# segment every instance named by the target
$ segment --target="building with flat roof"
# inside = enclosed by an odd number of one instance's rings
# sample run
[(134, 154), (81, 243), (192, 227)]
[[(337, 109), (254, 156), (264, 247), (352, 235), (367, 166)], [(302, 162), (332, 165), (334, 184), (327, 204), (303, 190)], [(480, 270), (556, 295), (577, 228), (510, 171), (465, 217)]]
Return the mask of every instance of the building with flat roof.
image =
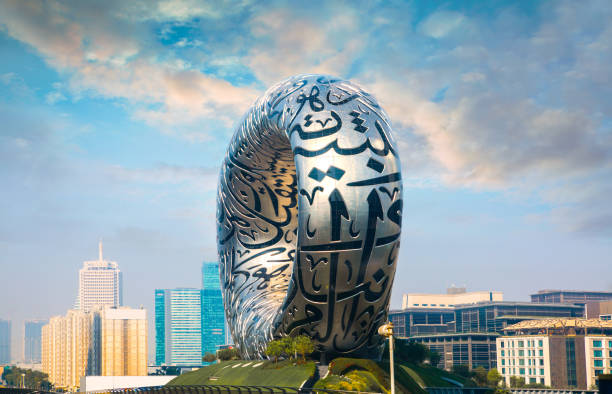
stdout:
[(582, 317), (584, 313), (584, 306), (569, 304), (539, 304), (524, 302), (489, 301), (472, 304), (467, 304), (456, 306), (450, 310), (446, 308), (410, 308), (389, 312), (389, 319), (394, 325), (395, 337), (417, 341), (426, 345), (440, 354), (441, 358), (440, 366), (449, 369), (454, 364), (460, 363), (473, 368), (480, 366), (491, 368), (496, 366), (497, 360), (495, 339), (502, 333), (504, 328), (525, 320), (538, 319), (544, 317)]
[(501, 333), (504, 328), (510, 325), (526, 320), (530, 320), (549, 317), (584, 317), (584, 307), (579, 305), (565, 304), (553, 304), (543, 303), (543, 304), (523, 302), (486, 302), (473, 305), (463, 305), (455, 308), (455, 323), (457, 332), (494, 332)]
[(49, 380), (55, 387), (75, 391), (79, 386), (80, 377), (85, 376), (87, 371), (91, 334), (91, 323), (90, 314), (77, 310), (69, 310), (65, 316), (53, 316), (46, 325), (42, 327), (41, 345), (42, 370), (49, 375)]
[(538, 303), (576, 303), (583, 304), (595, 301), (608, 301), (612, 300), (612, 292), (606, 291), (589, 291), (567, 290), (552, 290), (549, 289), (545, 290), (541, 290), (536, 293), (531, 295), (531, 301)]
[(496, 338), (500, 335), (496, 333), (443, 333), (437, 334), (415, 336), (408, 339), (423, 344), (440, 355), (440, 361), (436, 367), (450, 370), (453, 365), (465, 365), (472, 369), (481, 366), (487, 369), (495, 368), (496, 364)]
[(215, 354), (219, 346), (226, 344), (226, 335), (225, 312), (220, 283), (219, 262), (203, 262), (202, 268), (201, 317), (202, 337), (201, 341), (202, 345), (202, 355), (208, 353)]
[(598, 375), (612, 373), (612, 322), (598, 319), (585, 319), (561, 318), (524, 321), (505, 328), (503, 335), (496, 339), (497, 350), (497, 368), (508, 385), (512, 376), (522, 377), (526, 383), (539, 383), (556, 388), (570, 388), (587, 389), (594, 386)]
[(98, 306), (106, 306), (117, 307), (123, 304), (122, 274), (120, 271), (116, 262), (104, 260), (102, 248), (102, 243), (100, 240), (99, 247), (99, 259), (95, 261), (85, 261), (82, 268), (79, 271), (79, 287), (77, 301), (77, 309), (87, 312)]
[(0, 319), (0, 365), (8, 364), (11, 363), (11, 321), (9, 320)]
[(452, 287), (448, 289), (446, 294), (407, 293), (403, 295), (402, 309), (415, 308), (451, 309), (458, 305), (465, 304), (471, 304), (488, 301), (503, 301), (503, 293), (496, 291), (485, 291), (467, 292), (465, 288), (460, 288)]
[(41, 363), (41, 345), (42, 327), (49, 321), (45, 320), (32, 320), (24, 322), (24, 363), (35, 364)]
[(147, 376), (147, 314), (145, 309), (134, 309), (127, 307), (100, 307), (91, 312), (92, 325), (91, 334), (91, 340), (88, 369), (88, 375), (111, 376)]
[(202, 290), (193, 288), (178, 288), (174, 289), (155, 289), (155, 303), (156, 365), (187, 365), (191, 366), (202, 365)]
[(455, 314), (453, 309), (411, 307), (401, 310), (392, 310), (389, 314), (389, 320), (393, 323), (395, 336), (397, 337), (404, 338), (420, 335), (436, 334), (440, 333), (455, 332)]

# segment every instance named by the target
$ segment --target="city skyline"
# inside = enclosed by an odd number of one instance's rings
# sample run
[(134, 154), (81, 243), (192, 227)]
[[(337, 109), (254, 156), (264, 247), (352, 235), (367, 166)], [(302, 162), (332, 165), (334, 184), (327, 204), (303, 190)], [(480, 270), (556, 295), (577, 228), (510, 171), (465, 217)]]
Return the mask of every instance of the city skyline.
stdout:
[(0, 183), (4, 186), (0, 198), (0, 297), (13, 301), (0, 304), (0, 319), (12, 321), (12, 358), (23, 355), (23, 321), (62, 315), (72, 306), (78, 287), (78, 271), (100, 237), (105, 241), (105, 254), (120, 263), (125, 279), (124, 305), (146, 307), (152, 332), (155, 288), (200, 287), (200, 262), (217, 260), (214, 204), (218, 171), (231, 132), (253, 100), (272, 84), (288, 76), (306, 72), (329, 73), (358, 82), (371, 92), (388, 112), (397, 138), (405, 181), (402, 245), (390, 308), (399, 309), (403, 293), (440, 292), (452, 284), (465, 285), (471, 290), (501, 290), (506, 300), (525, 301), (539, 289), (611, 290), (612, 209), (607, 200), (612, 188), (612, 92), (611, 10), (607, 2), (498, 2), (484, 6), (474, 2), (371, 4), (317, 4), (313, 7), (275, 3), (265, 7), (247, 2), (208, 6), (182, 1), (162, 1), (155, 8), (143, 2), (88, 4), (1, 2), (0, 10), (0, 117), (3, 127), (0, 133)]

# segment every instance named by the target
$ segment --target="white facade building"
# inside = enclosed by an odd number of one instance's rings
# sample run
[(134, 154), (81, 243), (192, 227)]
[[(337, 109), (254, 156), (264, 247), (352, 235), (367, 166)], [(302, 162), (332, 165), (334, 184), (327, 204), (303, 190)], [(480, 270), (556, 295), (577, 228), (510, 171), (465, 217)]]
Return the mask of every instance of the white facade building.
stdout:
[(567, 388), (589, 389), (595, 386), (598, 375), (612, 373), (612, 322), (598, 319), (558, 318), (536, 320), (527, 320), (504, 328), (505, 335), (496, 339), (497, 353), (497, 368), (508, 385), (512, 376), (523, 378), (526, 383), (541, 383), (554, 389)]
[(412, 293), (404, 294), (403, 297), (402, 309), (415, 308), (446, 308), (451, 309), (458, 305), (467, 304), (472, 304), (487, 301), (503, 301), (503, 293), (498, 291), (488, 291), (466, 292), (464, 288), (449, 288), (446, 294), (434, 294)]
[(79, 391), (82, 392), (89, 391), (106, 390), (130, 388), (163, 386), (176, 377), (177, 376), (162, 375), (164, 376), (84, 376), (80, 378), (80, 386)]
[(79, 310), (86, 312), (90, 311), (97, 306), (106, 306), (117, 307), (123, 305), (122, 294), (122, 275), (116, 262), (104, 260), (102, 252), (102, 241), (99, 244), (99, 259), (96, 261), (85, 261), (83, 267), (79, 271), (79, 288), (77, 304)]
[(510, 377), (513, 376), (524, 378), (526, 383), (540, 383), (551, 387), (550, 343), (548, 336), (516, 336), (511, 338), (505, 337), (496, 339), (497, 351), (497, 368), (508, 387), (510, 384)]
[(586, 371), (588, 386), (590, 387), (596, 384), (596, 376), (602, 374), (612, 374), (612, 335), (607, 336), (585, 336), (585, 351)]

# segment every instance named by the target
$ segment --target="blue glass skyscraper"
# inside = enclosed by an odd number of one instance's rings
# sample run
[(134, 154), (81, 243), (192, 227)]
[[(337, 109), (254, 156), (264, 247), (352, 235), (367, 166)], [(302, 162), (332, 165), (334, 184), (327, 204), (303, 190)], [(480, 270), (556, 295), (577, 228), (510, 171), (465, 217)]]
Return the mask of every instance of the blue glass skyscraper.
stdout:
[(225, 344), (225, 316), (220, 283), (219, 262), (204, 262), (202, 265), (202, 300), (201, 304), (202, 330), (202, 354), (209, 353), (215, 354), (219, 346)]
[(34, 320), (24, 322), (24, 363), (41, 363), (41, 332), (44, 325), (48, 323), (46, 320)]
[(178, 288), (174, 289), (155, 289), (155, 318), (156, 340), (156, 364), (202, 366), (202, 290), (193, 288)]
[(6, 320), (0, 319), (0, 364), (7, 364), (11, 362), (11, 320)]

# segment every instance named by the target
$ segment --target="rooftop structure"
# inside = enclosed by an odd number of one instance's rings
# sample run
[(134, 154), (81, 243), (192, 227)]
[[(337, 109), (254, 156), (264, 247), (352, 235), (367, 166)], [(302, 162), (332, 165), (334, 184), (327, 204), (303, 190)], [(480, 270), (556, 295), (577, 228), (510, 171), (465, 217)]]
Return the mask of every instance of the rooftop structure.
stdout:
[(603, 301), (612, 300), (612, 292), (608, 291), (592, 291), (570, 290), (558, 290), (544, 289), (546, 290), (541, 290), (536, 293), (531, 295), (531, 301), (539, 303), (578, 303), (583, 304), (595, 301)]
[(467, 304), (471, 304), (488, 301), (503, 301), (503, 293), (496, 291), (485, 291), (467, 292), (465, 288), (458, 288), (452, 287), (448, 289), (446, 294), (411, 293), (403, 294), (402, 309), (413, 308), (440, 308), (451, 309), (458, 305)]
[(79, 288), (77, 304), (79, 311), (88, 312), (98, 306), (106, 306), (117, 307), (123, 305), (122, 292), (122, 275), (116, 262), (104, 260), (102, 248), (102, 243), (100, 240), (99, 247), (99, 259), (95, 261), (85, 261), (82, 268), (79, 271)]

